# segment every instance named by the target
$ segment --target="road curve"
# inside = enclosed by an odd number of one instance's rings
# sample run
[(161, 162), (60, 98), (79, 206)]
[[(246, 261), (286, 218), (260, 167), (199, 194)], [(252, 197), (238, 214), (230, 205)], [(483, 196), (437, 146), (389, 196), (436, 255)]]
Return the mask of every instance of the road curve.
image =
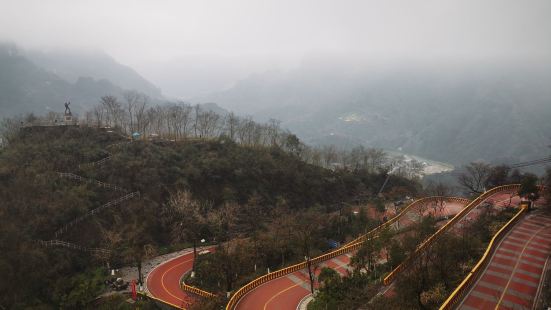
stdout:
[[(234, 309), (239, 310), (256, 309), (263, 310), (295, 310), (302, 299), (310, 293), (309, 283), (307, 271), (304, 269), (270, 281), (259, 286), (242, 297)], [(353, 253), (349, 253), (331, 259), (320, 264), (315, 273), (318, 274), (322, 267), (330, 267), (342, 275), (346, 274), (349, 268), (350, 259)], [(466, 204), (458, 202), (446, 202), (443, 208), (439, 209), (426, 208), (422, 212), (424, 216), (435, 211), (437, 216), (450, 216), (460, 211)], [(405, 227), (416, 222), (418, 215), (416, 210), (412, 210), (398, 222), (399, 227)], [(426, 206), (432, 205), (435, 203), (429, 202)]]
[(520, 221), (506, 236), (500, 243), (484, 271), (460, 304), (459, 309), (532, 309), (542, 280), (543, 271), (551, 252), (551, 217), (536, 213), (532, 213)]
[[(520, 202), (520, 197), (515, 195), (517, 193), (499, 193), (495, 194), (480, 202), (479, 206), (486, 202), (490, 203), (494, 208), (503, 208), (511, 206), (517, 206)], [(475, 220), (479, 216), (482, 211), (480, 207), (476, 207), (463, 216), (461, 220), (457, 222), (451, 230), (458, 234), (460, 233), (458, 230), (465, 225), (468, 225), (469, 222)], [(382, 288), (380, 293), (384, 296), (389, 298), (396, 295), (394, 281), (388, 286)]]
[[(277, 278), (262, 285), (247, 294), (240, 300), (235, 309), (239, 309), (243, 310), (247, 309), (280, 310), (290, 309), (295, 310), (300, 301), (306, 296), (310, 294), (310, 289), (307, 270), (303, 269), (285, 276)], [(344, 254), (319, 264), (315, 270), (316, 278), (323, 267), (329, 267), (335, 270), (342, 276), (346, 275), (349, 268), (350, 258), (353, 254)], [(316, 282), (315, 287), (318, 286)]]
[(146, 281), (149, 293), (154, 297), (177, 308), (181, 308), (181, 309), (189, 307), (196, 297), (191, 294), (184, 292), (180, 286), (180, 281), (183, 275), (188, 272), (191, 271), (193, 263), (193, 252), (190, 252), (167, 261), (154, 268), (148, 275)]

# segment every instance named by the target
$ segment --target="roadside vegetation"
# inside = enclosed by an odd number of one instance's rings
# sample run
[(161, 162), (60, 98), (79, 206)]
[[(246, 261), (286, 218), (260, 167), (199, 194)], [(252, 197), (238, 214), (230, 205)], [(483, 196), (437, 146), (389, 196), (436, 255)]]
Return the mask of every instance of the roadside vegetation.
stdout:
[(411, 253), (425, 239), (437, 230), (435, 218), (427, 217), (400, 235), (386, 235), (365, 244), (355, 255), (352, 260), (354, 271), (346, 277), (331, 277), (329, 281), (322, 279), (321, 274), (319, 280), (322, 284), (313, 302), (307, 308), (311, 310), (324, 309), (354, 309), (366, 307), (370, 309), (438, 309), (443, 302), (472, 268), (484, 251), (487, 244), (493, 235), (516, 211), (512, 208), (497, 210), (488, 207), (477, 220), (464, 226), (459, 232), (447, 233), (396, 280), (394, 288), (384, 296), (375, 296), (381, 289), (381, 279)]
[[(343, 278), (331, 277), (329, 282), (319, 278), (321, 286), (313, 302), (308, 305), (309, 310), (328, 309), (355, 309), (359, 308), (380, 309), (438, 309), (445, 300), (460, 283), (483, 254), (491, 238), (518, 210), (513, 207), (496, 208), (486, 203), (477, 219), (471, 222), (463, 222), (461, 228), (447, 232), (423, 255), (416, 260), (402, 275), (395, 280), (394, 287), (388, 294), (376, 296), (382, 291), (381, 283), (382, 278), (415, 250), (420, 243), (437, 230), (438, 219), (428, 217), (404, 231), (391, 234), (383, 234), (378, 238), (365, 243), (351, 260), (355, 271)], [(463, 190), (475, 196), (492, 187), (512, 183), (521, 183), (520, 196), (532, 200), (537, 200), (539, 196), (537, 185), (539, 181), (537, 177), (529, 173), (523, 174), (506, 166), (492, 166), (480, 163), (473, 163), (458, 177)], [(446, 195), (451, 190), (441, 184), (430, 183), (426, 188), (427, 193)], [(545, 180), (549, 183), (550, 170)], [(357, 291), (352, 286), (362, 288)]]

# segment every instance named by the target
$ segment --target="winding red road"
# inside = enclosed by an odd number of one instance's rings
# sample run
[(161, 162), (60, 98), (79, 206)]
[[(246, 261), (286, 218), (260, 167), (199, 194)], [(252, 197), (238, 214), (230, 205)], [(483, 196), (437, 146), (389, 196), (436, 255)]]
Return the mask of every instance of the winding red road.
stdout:
[[(241, 298), (235, 309), (242, 310), (252, 309), (273, 310), (295, 310), (303, 298), (310, 294), (309, 282), (307, 271), (304, 269), (282, 277), (272, 280), (256, 288)], [(439, 216), (450, 216), (460, 211), (466, 204), (457, 202), (446, 202), (442, 208), (430, 208), (435, 204), (431, 202), (424, 206), (426, 207), (421, 213), (424, 215), (434, 212)], [(318, 274), (322, 267), (329, 267), (337, 271), (342, 275), (346, 274), (349, 267), (351, 252), (324, 262), (317, 267), (316, 274)], [(420, 215), (418, 210), (411, 210), (399, 220), (399, 227), (405, 227), (416, 222)]]
[[(272, 310), (291, 309), (295, 310), (302, 299), (310, 294), (310, 287), (307, 270), (303, 269), (283, 277), (275, 279), (260, 286), (243, 297), (237, 305), (236, 309), (255, 309)], [(323, 267), (329, 267), (333, 269), (343, 276), (347, 274), (348, 266), (350, 260), (351, 254), (345, 254), (321, 263), (315, 270), (316, 277)], [(318, 287), (316, 282), (315, 287)]]
[(190, 252), (165, 262), (154, 268), (148, 275), (146, 281), (149, 293), (154, 297), (177, 308), (185, 308), (192, 304), (196, 296), (183, 291), (180, 286), (180, 281), (184, 274), (191, 271), (193, 263), (193, 252)]
[[(520, 201), (520, 197), (516, 195), (516, 192), (502, 192), (493, 195), (482, 201), (474, 208), (469, 212), (463, 216), (459, 222), (454, 225), (451, 230), (459, 234), (459, 230), (470, 222), (474, 220), (479, 216), (482, 211), (481, 205), (488, 203), (494, 208), (504, 208), (510, 206), (516, 206)], [(381, 294), (387, 297), (391, 297), (396, 294), (395, 289), (394, 281), (392, 284), (382, 289)], [(444, 225), (447, 221), (438, 224), (439, 226)], [(455, 213), (460, 212), (457, 209)], [(449, 216), (450, 219), (453, 216)]]
[(520, 221), (507, 235), (499, 245), (483, 273), (463, 300), (458, 309), (532, 309), (540, 287), (546, 264), (551, 253), (551, 217), (536, 213), (532, 213)]

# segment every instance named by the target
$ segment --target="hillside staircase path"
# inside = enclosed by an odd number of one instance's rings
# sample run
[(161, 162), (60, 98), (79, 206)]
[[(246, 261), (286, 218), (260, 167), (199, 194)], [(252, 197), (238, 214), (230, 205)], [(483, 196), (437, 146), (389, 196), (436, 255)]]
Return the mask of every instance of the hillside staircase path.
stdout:
[[(123, 192), (126, 195), (121, 196), (85, 213), (69, 222), (54, 232), (55, 239), (51, 240), (37, 240), (38, 244), (47, 247), (62, 247), (86, 252), (104, 255), (108, 255), (111, 251), (107, 249), (91, 247), (86, 247), (58, 239), (71, 228), (84, 221), (88, 218), (99, 213), (103, 210), (120, 205), (121, 204), (126, 201), (136, 197), (140, 198), (141, 196), (139, 191), (130, 192), (126, 189), (120, 186), (85, 177), (69, 172), (56, 172), (59, 177), (78, 181), (91, 184), (115, 191)], [(114, 155), (107, 150), (132, 143), (132, 140), (111, 144), (105, 147), (103, 151), (107, 156), (99, 160), (78, 165), (79, 169), (94, 167), (98, 167), (112, 159)]]

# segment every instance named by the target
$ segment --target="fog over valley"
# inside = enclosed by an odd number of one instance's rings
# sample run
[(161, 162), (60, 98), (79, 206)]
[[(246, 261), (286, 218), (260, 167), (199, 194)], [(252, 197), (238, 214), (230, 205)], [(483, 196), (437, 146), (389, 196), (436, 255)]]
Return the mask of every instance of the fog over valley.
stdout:
[[(223, 109), (262, 121), (275, 118), (310, 145), (335, 144), (345, 148), (361, 145), (408, 153), (458, 165), (475, 160), (514, 162), (544, 155), (550, 138), (547, 119), (551, 114), (550, 76), (551, 26), (546, 14), (551, 8), (549, 1), (424, 1), (417, 3), (406, 1), (347, 1), (343, 4), (332, 1), (252, 1), (187, 3), (169, 0), (154, 4), (148, 1), (84, 2), (50, 1), (47, 6), (39, 5), (39, 1), (3, 1), (0, 24), (2, 80), (0, 102), (2, 116), (56, 110), (63, 101), (70, 100), (77, 112), (84, 113), (104, 94), (120, 96), (129, 89), (146, 94), (152, 103), (183, 101), (190, 103), (215, 103)], [(520, 143), (516, 149), (506, 147), (511, 139)]]

